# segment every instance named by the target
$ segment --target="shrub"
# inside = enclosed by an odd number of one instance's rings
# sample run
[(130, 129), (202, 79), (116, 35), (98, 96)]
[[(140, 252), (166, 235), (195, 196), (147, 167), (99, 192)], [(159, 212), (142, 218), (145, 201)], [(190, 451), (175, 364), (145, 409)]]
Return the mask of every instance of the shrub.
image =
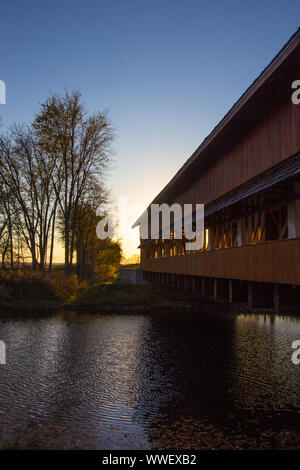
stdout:
[(0, 301), (13, 300), (61, 300), (66, 302), (75, 300), (88, 286), (86, 282), (80, 282), (76, 275), (65, 276), (63, 272), (44, 273), (27, 270), (19, 271), (0, 271)]
[(55, 292), (48, 278), (39, 274), (28, 271), (23, 271), (20, 270), (16, 271), (0, 271), (0, 288), (1, 292), (0, 297), (1, 300), (29, 300), (27, 299), (43, 300), (54, 299), (56, 296)]
[(78, 297), (83, 291), (87, 289), (88, 285), (86, 281), (79, 281), (77, 276), (73, 275), (65, 276), (64, 273), (55, 273), (51, 278), (51, 283), (57, 296), (60, 300), (68, 302), (73, 301), (78, 298)]

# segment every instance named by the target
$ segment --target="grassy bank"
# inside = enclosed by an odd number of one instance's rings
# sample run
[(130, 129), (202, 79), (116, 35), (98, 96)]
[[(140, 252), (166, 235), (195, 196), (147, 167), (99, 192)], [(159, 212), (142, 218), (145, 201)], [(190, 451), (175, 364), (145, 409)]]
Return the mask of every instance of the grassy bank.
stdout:
[[(29, 271), (0, 271), (0, 311), (7, 311), (17, 310), (21, 312), (29, 310), (42, 311), (51, 311), (61, 308), (77, 310), (85, 310), (103, 312), (144, 312), (158, 310), (196, 310), (203, 309), (229, 311), (233, 313), (251, 313), (268, 314), (273, 313), (272, 309), (250, 309), (244, 304), (216, 303), (211, 299), (191, 295), (178, 290), (151, 284), (136, 285), (117, 280), (112, 280), (100, 283), (81, 281), (74, 275), (65, 276), (63, 271), (59, 270), (52, 273), (38, 273)], [(284, 315), (296, 315), (298, 312), (288, 312)]]
[(60, 303), (69, 302), (75, 300), (82, 292), (88, 288), (88, 284), (83, 281), (79, 281), (77, 277), (73, 275), (66, 277), (62, 271), (55, 271), (51, 273), (42, 273), (29, 270), (22, 270), (6, 271), (0, 271), (0, 302), (9, 303), (32, 302), (56, 302)]
[(143, 311), (151, 309), (177, 309), (192, 308), (192, 303), (197, 302), (181, 292), (148, 284), (142, 285), (135, 285), (117, 280), (112, 282), (95, 283), (91, 282), (79, 281), (77, 277), (73, 275), (66, 277), (63, 272), (55, 272), (51, 274), (43, 274), (30, 271), (16, 271), (10, 272), (0, 272), (0, 308), (5, 309), (19, 308), (55, 309), (61, 307), (75, 309), (81, 309), (105, 311), (124, 311), (128, 310), (135, 311)]
[(117, 282), (92, 286), (81, 293), (75, 301), (69, 303), (68, 305), (78, 309), (123, 310), (129, 309), (132, 310), (140, 310), (169, 308), (173, 309), (180, 308), (192, 308), (191, 300), (183, 293), (174, 290), (163, 288), (153, 285), (136, 285), (125, 282), (115, 281)]

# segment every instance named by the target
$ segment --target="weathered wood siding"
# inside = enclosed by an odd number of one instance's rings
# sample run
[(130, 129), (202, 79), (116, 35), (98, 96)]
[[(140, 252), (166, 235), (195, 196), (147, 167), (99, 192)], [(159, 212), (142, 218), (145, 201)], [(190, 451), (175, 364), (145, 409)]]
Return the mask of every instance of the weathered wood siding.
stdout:
[(208, 165), (206, 171), (199, 171), (198, 179), (182, 192), (178, 189), (178, 196), (173, 200), (181, 204), (190, 203), (194, 204), (199, 203), (205, 204), (214, 200), (285, 159), (300, 151), (300, 105), (293, 105), (289, 96), (279, 109), (274, 99), (274, 106), (260, 123), (255, 120), (255, 115), (249, 117), (249, 123), (245, 122), (243, 128), (237, 129), (236, 142), (232, 141), (232, 148), (224, 151), (221, 146), (211, 154), (213, 161), (212, 166)]
[(217, 250), (171, 257), (153, 258), (142, 260), (141, 267), (143, 271), (158, 272), (164, 272), (178, 274), (195, 275), (219, 278), (237, 279), (261, 282), (267, 282), (300, 285), (300, 238), (266, 242), (257, 244), (238, 247), (221, 249)]

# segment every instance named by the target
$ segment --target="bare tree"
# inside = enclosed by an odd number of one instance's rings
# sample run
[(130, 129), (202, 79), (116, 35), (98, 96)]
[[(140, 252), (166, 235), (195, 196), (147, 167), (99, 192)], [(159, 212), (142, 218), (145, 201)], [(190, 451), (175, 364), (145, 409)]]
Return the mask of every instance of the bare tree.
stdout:
[(103, 184), (103, 177), (108, 167), (111, 150), (110, 146), (113, 139), (113, 131), (105, 113), (98, 112), (92, 115), (88, 115), (84, 106), (80, 101), (81, 94), (77, 91), (70, 93), (66, 92), (64, 95), (53, 95), (43, 104), (40, 113), (36, 116), (33, 126), (41, 144), (49, 159), (53, 164), (54, 170), (52, 174), (52, 181), (57, 200), (57, 204), (63, 223), (61, 228), (65, 249), (65, 274), (71, 273), (74, 251), (74, 223), (77, 219), (78, 207), (90, 189), (91, 181), (95, 181), (99, 184)]
[[(51, 176), (53, 165), (49, 164), (47, 156), (30, 128), (16, 127), (10, 131), (9, 137), (0, 139), (0, 151), (2, 160), (1, 175), (6, 187), (13, 196), (12, 201), (9, 197), (5, 205), (13, 206), (14, 222), (15, 228), (29, 249), (31, 256), (33, 269), (40, 268), (42, 271), (45, 267), (47, 256), (48, 239), (56, 209), (56, 199)], [(12, 210), (6, 211), (11, 214)]]
[(71, 273), (74, 254), (78, 247), (78, 225), (82, 216), (82, 208), (96, 207), (102, 202), (107, 201), (107, 192), (105, 191), (104, 178), (109, 165), (111, 153), (111, 143), (114, 137), (112, 128), (105, 113), (99, 112), (89, 116), (80, 100), (81, 94), (77, 91), (60, 95), (52, 95), (45, 101), (31, 126), (15, 126), (5, 135), (0, 136), (0, 251), (3, 265), (8, 259), (12, 268), (16, 260), (18, 266), (29, 252), (33, 269), (44, 270), (49, 259), (49, 270), (52, 269), (55, 235), (59, 231), (65, 247), (65, 274)]

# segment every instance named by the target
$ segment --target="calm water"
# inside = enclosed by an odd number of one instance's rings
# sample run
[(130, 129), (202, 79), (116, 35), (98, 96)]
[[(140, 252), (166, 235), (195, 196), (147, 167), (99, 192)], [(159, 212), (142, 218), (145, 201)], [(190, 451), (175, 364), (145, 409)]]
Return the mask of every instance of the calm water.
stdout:
[(291, 364), (292, 342), (300, 337), (300, 319), (252, 315), (225, 315), (218, 313), (197, 313), (138, 315), (97, 315), (86, 313), (60, 312), (55, 315), (23, 318), (4, 316), (0, 321), (0, 339), (5, 340), (7, 349), (7, 364), (0, 366), (0, 438), (10, 440), (30, 429), (37, 429), (38, 433), (48, 429), (57, 434), (65, 446), (79, 446), (91, 448), (151, 448), (150, 435), (160, 422), (175, 417), (191, 417), (212, 416), (246, 410), (292, 410), (296, 414), (300, 412), (300, 366)]

